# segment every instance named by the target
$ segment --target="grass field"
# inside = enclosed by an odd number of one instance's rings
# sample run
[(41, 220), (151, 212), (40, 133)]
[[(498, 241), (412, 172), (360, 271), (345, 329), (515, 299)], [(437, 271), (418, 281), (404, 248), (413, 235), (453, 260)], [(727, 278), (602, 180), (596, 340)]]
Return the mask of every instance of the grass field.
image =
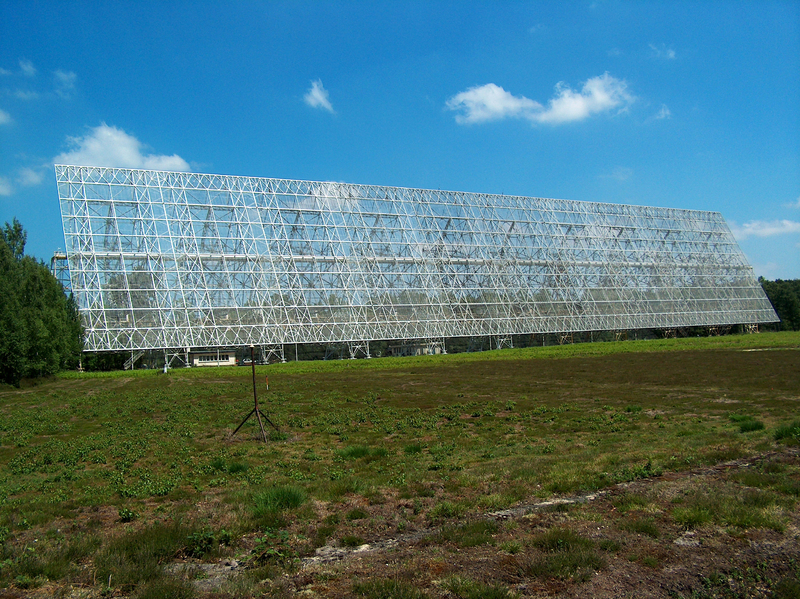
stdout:
[[(800, 477), (800, 333), (585, 344), (429, 357), (279, 364), (256, 368), (260, 407), (278, 427), (264, 445), (253, 417), (234, 437), (232, 433), (253, 405), (250, 368), (203, 369), (85, 374), (71, 373), (19, 389), (0, 388), (0, 597), (237, 597), (282, 596), (424, 597), (621, 596), (626, 584), (663, 577), (659, 597), (797, 596), (800, 591), (800, 541), (798, 537)], [(588, 497), (594, 500), (554, 503), (552, 499)], [(315, 559), (335, 551), (336, 560)]]

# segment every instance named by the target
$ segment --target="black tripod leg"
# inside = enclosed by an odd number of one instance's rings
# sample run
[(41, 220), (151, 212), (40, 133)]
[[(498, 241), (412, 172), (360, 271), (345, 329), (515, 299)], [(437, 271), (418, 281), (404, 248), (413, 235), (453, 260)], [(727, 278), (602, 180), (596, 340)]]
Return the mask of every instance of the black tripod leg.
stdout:
[(232, 436), (236, 434), (250, 417), (256, 412), (255, 407), (243, 420), (240, 424), (232, 434)]

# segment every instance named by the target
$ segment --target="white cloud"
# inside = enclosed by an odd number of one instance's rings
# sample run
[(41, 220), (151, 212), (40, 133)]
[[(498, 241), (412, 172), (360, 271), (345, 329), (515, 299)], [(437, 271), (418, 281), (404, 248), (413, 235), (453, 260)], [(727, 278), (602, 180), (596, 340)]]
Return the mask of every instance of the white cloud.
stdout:
[(502, 88), (492, 83), (473, 87), (454, 96), (447, 101), (446, 105), (448, 109), (463, 112), (455, 117), (456, 121), (460, 123), (476, 123), (507, 118), (527, 118), (532, 119), (534, 114), (543, 110), (543, 106), (537, 102), (524, 97), (514, 96)]
[(667, 119), (671, 118), (671, 112), (668, 107), (664, 104), (662, 104), (660, 109), (658, 113), (652, 118), (659, 120)]
[(558, 123), (581, 120), (595, 113), (604, 112), (618, 107), (625, 108), (635, 99), (627, 93), (627, 84), (605, 73), (604, 75), (587, 80), (580, 93), (576, 93), (565, 84), (559, 83), (556, 87), (557, 95), (548, 103), (548, 109), (536, 119), (542, 122)]
[(12, 73), (12, 72), (6, 69), (0, 67), (0, 76), (11, 75)]
[(653, 53), (654, 57), (666, 59), (671, 60), (676, 58), (676, 53), (674, 49), (668, 48), (663, 44), (659, 47), (653, 44), (648, 44)]
[(29, 167), (25, 167), (18, 170), (19, 174), (17, 178), (18, 183), (23, 186), (34, 186), (40, 184), (44, 177), (44, 172), (41, 170), (37, 170)]
[(5, 124), (11, 123), (12, 119), (9, 113), (1, 109), (0, 110), (0, 125)]
[(68, 142), (71, 147), (70, 151), (57, 156), (52, 160), (58, 164), (83, 165), (178, 171), (191, 171), (190, 166), (184, 159), (177, 155), (168, 156), (142, 153), (147, 148), (138, 139), (122, 130), (103, 123), (99, 126), (94, 128), (84, 137), (69, 137)]
[(63, 98), (69, 98), (75, 89), (75, 84), (78, 76), (73, 72), (69, 71), (56, 70), (54, 74), (56, 93)]
[(322, 82), (319, 79), (311, 82), (312, 86), (304, 96), (304, 101), (310, 106), (314, 108), (320, 108), (326, 110), (331, 113), (335, 113), (329, 99), (329, 93), (323, 86)]
[(792, 207), (796, 208), (800, 208), (800, 198), (799, 196), (794, 204), (792, 204)]
[(610, 57), (618, 57), (622, 55), (622, 51), (618, 48), (613, 48), (607, 51), (607, 55)]
[(17, 89), (14, 93), (15, 97), (21, 100), (36, 100), (39, 96), (38, 92)]
[(0, 196), (8, 196), (12, 195), (13, 191), (12, 185), (8, 179), (0, 176)]
[(605, 174), (601, 175), (601, 178), (608, 179), (613, 179), (621, 182), (625, 181), (629, 179), (633, 176), (633, 169), (626, 167), (619, 166), (614, 168), (610, 174)]
[(20, 69), (21, 69), (23, 74), (28, 77), (33, 77), (36, 75), (37, 71), (33, 64), (30, 60), (24, 59), (20, 59), (19, 62)]
[(455, 117), (457, 122), (469, 124), (509, 118), (521, 118), (537, 123), (558, 124), (582, 120), (594, 114), (615, 109), (623, 110), (636, 99), (628, 93), (626, 83), (605, 73), (601, 76), (591, 78), (585, 82), (580, 92), (576, 92), (563, 82), (557, 83), (555, 96), (550, 99), (546, 107), (534, 100), (521, 96), (515, 96), (493, 83), (474, 87), (458, 94), (447, 100), (446, 105), (448, 109), (461, 112)]
[(735, 237), (740, 241), (751, 237), (761, 237), (761, 238), (794, 233), (800, 233), (800, 222), (791, 221), (786, 219), (781, 220), (765, 221), (752, 221), (739, 226), (732, 224), (731, 230)]

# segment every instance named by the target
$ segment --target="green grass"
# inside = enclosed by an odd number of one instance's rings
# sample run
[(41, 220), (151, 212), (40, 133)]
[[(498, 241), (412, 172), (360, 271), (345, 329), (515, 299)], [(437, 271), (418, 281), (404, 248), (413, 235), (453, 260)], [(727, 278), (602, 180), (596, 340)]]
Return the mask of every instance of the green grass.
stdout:
[(191, 527), (179, 521), (157, 522), (138, 531), (125, 534), (110, 541), (95, 558), (96, 578), (102, 581), (111, 580), (113, 587), (127, 590), (156, 581), (164, 577), (162, 563), (176, 555), (185, 545), (187, 538), (196, 531)]
[(781, 441), (785, 443), (796, 444), (800, 444), (800, 420), (794, 420), (792, 423), (780, 426), (775, 430), (774, 437), (776, 441)]
[(660, 537), (660, 531), (656, 523), (654, 518), (639, 518), (641, 519), (636, 519), (624, 521), (620, 524), (620, 529), (630, 532), (644, 535), (656, 539)]
[[(115, 588), (131, 596), (162, 577), (157, 565), (186, 549), (188, 536), (195, 535), (199, 559), (212, 559), (220, 544), (203, 536), (229, 531), (237, 552), (254, 537), (291, 530), (275, 551), (286, 554), (348, 535), (369, 527), (379, 530), (436, 525), (454, 536), (441, 542), (465, 551), (473, 537), (479, 547), (493, 542), (497, 532), (461, 529), (478, 514), (541, 498), (590, 492), (624, 482), (705, 466), (779, 449), (783, 443), (800, 443), (800, 425), (791, 398), (800, 395), (800, 380), (785, 373), (796, 372), (796, 351), (740, 351), (746, 349), (799, 347), (800, 333), (590, 344), (437, 356), (278, 364), (259, 368), (259, 382), (268, 372), (271, 390), (259, 390), (261, 408), (283, 431), (264, 444), (253, 418), (233, 437), (233, 431), (253, 405), (250, 370), (233, 368), (86, 374), (68, 373), (26, 389), (0, 389), (0, 537), (0, 586), (37, 585), (48, 579), (88, 584), (85, 573), (96, 567), (98, 581), (111, 574)], [(659, 517), (658, 524), (694, 527), (712, 524), (741, 531), (752, 527), (780, 531), (800, 492), (796, 470), (767, 464), (743, 472), (718, 494), (690, 493)], [(528, 549), (557, 577), (581, 576), (600, 555), (594, 545), (554, 551), (532, 544), (514, 556), (500, 536), (497, 545), (509, 559), (529, 560)], [(614, 500), (617, 510), (637, 522), (653, 498), (629, 493)], [(404, 499), (396, 520), (382, 520), (371, 507), (389, 498)], [(62, 537), (38, 544), (33, 558), (24, 539), (56, 529)], [(762, 422), (766, 432), (739, 433), (747, 422)], [(574, 552), (586, 565), (554, 565)], [(274, 569), (292, 562), (269, 560)], [(336, 524), (324, 519), (340, 514)], [(759, 417), (739, 417), (746, 411)]]
[(443, 580), (442, 587), (459, 599), (512, 599), (518, 596), (504, 585), (498, 584), (485, 584), (466, 578), (457, 576), (453, 576)]
[(581, 536), (569, 529), (563, 528), (554, 528), (533, 538), (530, 544), (542, 552), (537, 555), (531, 556), (527, 562), (523, 562), (521, 569), (525, 575), (540, 578), (573, 579), (580, 582), (588, 580), (594, 571), (604, 568), (606, 564), (606, 558), (597, 551), (593, 540)]
[(754, 489), (741, 489), (731, 485), (721, 485), (711, 491), (697, 490), (683, 499), (678, 507), (673, 508), (671, 515), (674, 521), (681, 526), (690, 529), (712, 524), (742, 529), (761, 528), (783, 532), (786, 518), (782, 514), (782, 509), (791, 509), (795, 502), (791, 499), (784, 499), (779, 495), (768, 490)]
[(371, 599), (427, 599), (428, 595), (415, 587), (411, 583), (395, 580), (370, 580), (363, 582), (358, 582), (354, 584), (352, 589), (354, 594)]
[(473, 547), (486, 544), (493, 544), (493, 535), (497, 532), (499, 527), (494, 521), (484, 520), (480, 520), (463, 524), (443, 527), (437, 539), (440, 542), (451, 543), (463, 548)]
[(253, 497), (252, 516), (262, 529), (278, 529), (284, 527), (287, 522), (285, 512), (300, 507), (307, 499), (307, 492), (300, 486), (290, 485), (272, 487), (258, 492)]

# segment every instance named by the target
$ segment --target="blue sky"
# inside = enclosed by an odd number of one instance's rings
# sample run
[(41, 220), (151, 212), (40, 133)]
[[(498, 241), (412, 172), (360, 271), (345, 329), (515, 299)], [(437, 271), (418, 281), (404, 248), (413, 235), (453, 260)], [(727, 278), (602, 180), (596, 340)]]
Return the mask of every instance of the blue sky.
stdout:
[(800, 2), (218, 2), (58, 2), (5, 0), (0, 7), (0, 224), (17, 216), (28, 231), (28, 252), (46, 260), (64, 244), (52, 163), (66, 162), (510, 194), (721, 211), (757, 274), (769, 278), (800, 278)]

